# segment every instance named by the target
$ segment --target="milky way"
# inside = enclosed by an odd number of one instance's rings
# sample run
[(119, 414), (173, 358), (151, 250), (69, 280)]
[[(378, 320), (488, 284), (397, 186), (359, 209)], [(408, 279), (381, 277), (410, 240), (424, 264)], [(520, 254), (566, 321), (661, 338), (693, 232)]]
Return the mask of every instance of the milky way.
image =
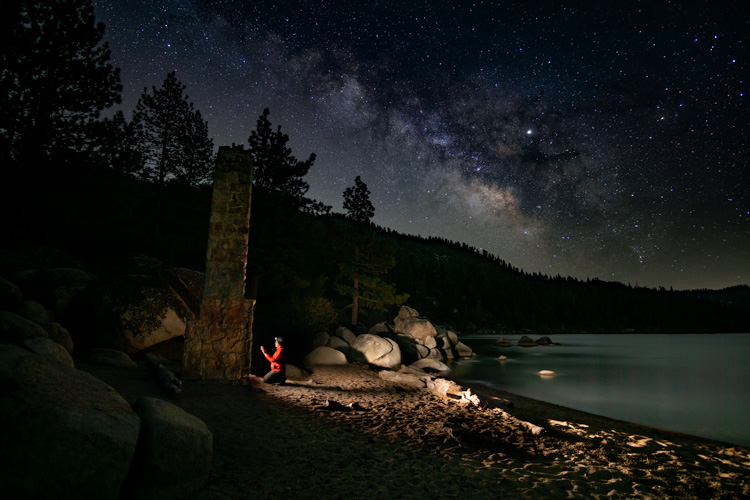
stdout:
[(302, 160), (314, 152), (318, 157), (307, 178), (311, 196), (342, 212), (342, 193), (359, 175), (371, 190), (377, 224), (404, 233), (441, 237), (484, 249), (524, 271), (581, 278), (597, 278), (650, 287), (715, 288), (750, 283), (750, 198), (747, 34), (750, 30), (750, 9), (741, 3), (700, 2), (572, 2), (476, 2), (328, 1), (268, 2), (188, 1), (183, 2), (93, 1), (123, 80), (123, 109), (128, 117), (144, 87), (159, 86), (172, 69), (208, 122), (215, 145), (245, 144), (259, 114), (268, 106), (271, 122), (289, 135), (293, 153)]

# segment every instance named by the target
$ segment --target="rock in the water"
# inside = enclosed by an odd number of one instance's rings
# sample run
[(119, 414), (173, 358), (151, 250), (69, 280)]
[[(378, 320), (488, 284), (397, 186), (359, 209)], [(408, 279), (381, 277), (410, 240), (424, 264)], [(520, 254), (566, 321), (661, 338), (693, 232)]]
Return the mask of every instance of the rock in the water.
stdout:
[(544, 377), (554, 377), (558, 375), (556, 372), (549, 370), (542, 370), (538, 372), (538, 375)]
[(307, 367), (317, 365), (343, 365), (347, 364), (347, 358), (345, 354), (339, 350), (330, 347), (322, 346), (316, 348), (305, 356), (302, 364)]
[(0, 484), (4, 485), (3, 498), (15, 499), (30, 498), (77, 498), (118, 499), (134, 453), (139, 432), (140, 420), (127, 403), (115, 390), (91, 375), (51, 361), (13, 345), (0, 345), (0, 386), (4, 388), (0, 394), (0, 439), (3, 451), (0, 455)]
[(503, 355), (502, 355), (498, 357), (498, 360), (501, 361), (506, 361), (508, 360), (507, 356)]
[(496, 345), (502, 347), (511, 347), (513, 344), (509, 341), (503, 337), (501, 337), (501, 338), (497, 340)]
[(149, 500), (161, 500), (182, 499), (194, 493), (204, 486), (207, 480), (212, 458), (213, 435), (204, 422), (173, 404), (156, 398), (141, 397), (136, 402), (133, 408), (141, 420), (140, 434), (128, 484), (128, 489), (134, 498)]
[(543, 336), (536, 340), (537, 345), (552, 345), (553, 343), (550, 338), (551, 337), (545, 336)]
[(390, 339), (368, 334), (364, 334), (358, 336), (350, 346), (349, 357), (354, 361), (358, 361), (368, 363), (373, 365), (391, 369), (400, 367), (402, 362), (400, 349), (397, 343)]
[(102, 348), (97, 348), (92, 350), (89, 356), (88, 361), (93, 364), (105, 365), (130, 368), (138, 367), (136, 363), (129, 355), (119, 350)]
[(534, 340), (527, 336), (523, 336), (519, 339), (518, 344), (518, 346), (525, 347), (530, 347), (537, 346), (537, 344)]
[(61, 345), (46, 337), (33, 337), (24, 339), (23, 344), (30, 350), (35, 353), (62, 364), (71, 368), (74, 368), (74, 361), (66, 349)]

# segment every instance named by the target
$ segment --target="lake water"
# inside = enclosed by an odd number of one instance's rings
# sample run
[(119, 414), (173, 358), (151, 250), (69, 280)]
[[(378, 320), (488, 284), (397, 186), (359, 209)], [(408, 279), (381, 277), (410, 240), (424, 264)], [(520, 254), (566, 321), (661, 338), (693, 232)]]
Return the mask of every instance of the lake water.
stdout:
[[(467, 387), (480, 382), (512, 393), (608, 417), (746, 446), (750, 446), (750, 334), (642, 334), (622, 335), (567, 334), (550, 336), (558, 345), (524, 348), (516, 346), (519, 336), (505, 336), (515, 346), (504, 348), (494, 345), (499, 336), (465, 336), (460, 339), (478, 354), (476, 358), (454, 362), (450, 376)], [(557, 377), (542, 377), (536, 374), (542, 370), (551, 370), (557, 373)], [(498, 361), (500, 354), (508, 357), (508, 361)]]

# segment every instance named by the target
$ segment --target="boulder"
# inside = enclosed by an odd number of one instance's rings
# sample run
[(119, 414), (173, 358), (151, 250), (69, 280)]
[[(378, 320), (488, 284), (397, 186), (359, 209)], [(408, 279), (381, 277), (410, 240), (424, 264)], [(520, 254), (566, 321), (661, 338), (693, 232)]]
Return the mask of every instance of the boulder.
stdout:
[(514, 345), (504, 337), (502, 337), (496, 341), (496, 345), (502, 347), (511, 347)]
[(1, 276), (0, 277), (0, 309), (11, 310), (16, 310), (23, 300), (23, 294), (20, 288), (10, 281)]
[(542, 370), (538, 372), (538, 375), (544, 377), (554, 377), (558, 375), (556, 372), (549, 370)]
[(329, 338), (327, 346), (340, 351), (345, 354), (349, 351), (350, 347), (347, 341), (337, 336), (333, 336)]
[(352, 361), (359, 361), (386, 368), (400, 367), (402, 361), (400, 349), (397, 343), (390, 339), (368, 334), (364, 334), (357, 337), (350, 347), (349, 356)]
[(468, 346), (460, 342), (456, 342), (455, 349), (458, 356), (463, 358), (472, 357), (474, 356), (473, 350)]
[(35, 301), (23, 301), (16, 312), (17, 314), (46, 328), (46, 326), (54, 321), (54, 315), (41, 304)]
[(448, 336), (445, 336), (440, 338), (436, 338), (437, 342), (437, 348), (442, 355), (443, 359), (448, 360), (452, 360), (454, 357), (454, 349)]
[(445, 373), (450, 371), (450, 367), (438, 360), (429, 358), (425, 358), (408, 365), (412, 368), (415, 368), (423, 371), (429, 373)]
[(309, 378), (309, 373), (298, 367), (292, 364), (287, 363), (286, 368), (286, 379), (289, 380), (301, 381)]
[(46, 337), (31, 337), (23, 340), (23, 345), (25, 346), (31, 351), (39, 355), (72, 368), (74, 367), (74, 362), (68, 351), (61, 345)]
[(137, 367), (137, 363), (127, 354), (119, 350), (103, 348), (94, 348), (91, 352), (87, 360), (92, 364), (113, 366), (129, 368), (133, 368)]
[(74, 350), (74, 344), (71, 336), (67, 329), (57, 322), (48, 323), (45, 328), (48, 333), (49, 338), (62, 346), (72, 355)]
[(302, 364), (307, 367), (317, 365), (343, 365), (347, 364), (347, 358), (344, 353), (331, 347), (322, 346), (316, 348), (305, 356)]
[(169, 268), (158, 273), (159, 277), (172, 292), (186, 305), (189, 310), (191, 315), (197, 317), (200, 312), (200, 305), (202, 298), (203, 287), (205, 280), (205, 273), (183, 268)]
[(530, 347), (537, 346), (537, 344), (534, 340), (527, 336), (523, 336), (519, 339), (518, 344), (518, 346), (525, 347)]
[(453, 345), (457, 344), (459, 342), (457, 334), (451, 331), (447, 331), (446, 334), (450, 341)]
[(127, 403), (116, 391), (94, 376), (49, 360), (13, 345), (0, 345), (0, 386), (4, 390), (0, 394), (0, 439), (3, 451), (0, 455), (0, 481), (4, 486), (4, 498), (14, 499), (29, 498), (78, 498), (117, 499), (131, 463), (139, 433), (140, 420)]
[(357, 336), (347, 328), (343, 326), (338, 326), (334, 334), (334, 335), (339, 337), (345, 340), (350, 345), (353, 343)]
[(498, 357), (498, 360), (502, 362), (506, 361), (508, 360), (507, 356), (503, 355), (502, 355)]
[(0, 310), (0, 342), (15, 342), (34, 337), (48, 337), (47, 331), (38, 324), (14, 313)]
[(367, 333), (373, 335), (379, 335), (392, 333), (392, 329), (388, 327), (385, 322), (381, 322), (372, 326)]
[(400, 307), (398, 314), (398, 318), (402, 320), (406, 320), (419, 317), (419, 313), (414, 309), (404, 305)]
[(415, 344), (414, 346), (419, 356), (418, 360), (419, 359), (430, 357), (431, 353), (430, 349), (421, 344)]
[(429, 320), (420, 318), (411, 318), (406, 320), (397, 322), (394, 332), (406, 334), (421, 343), (425, 343), (425, 339), (437, 336), (437, 331), (434, 326)]
[(105, 309), (105, 315), (113, 315), (115, 319), (113, 327), (117, 329), (126, 341), (125, 350), (129, 352), (137, 352), (167, 340), (184, 335), (187, 320), (193, 316), (179, 297), (158, 278), (147, 276), (124, 276), (108, 284), (102, 292), (104, 299), (101, 307)]
[(208, 477), (212, 456), (213, 436), (204, 422), (173, 404), (156, 398), (140, 397), (132, 408), (141, 420), (140, 433), (127, 487), (133, 498), (148, 500), (161, 500), (182, 499), (193, 494), (205, 485)]
[(331, 337), (326, 331), (319, 331), (313, 336), (312, 343), (312, 347), (319, 347), (328, 345)]
[(422, 342), (424, 346), (432, 350), (434, 350), (437, 346), (437, 341), (435, 337), (434, 337), (429, 336), (424, 338)]
[(556, 345), (556, 343), (551, 340), (549, 336), (543, 336), (536, 340), (537, 345)]
[[(424, 357), (418, 350), (418, 346), (425, 349), (424, 346), (418, 345), (412, 338), (402, 334), (395, 334), (392, 339), (398, 344), (402, 358), (402, 363), (410, 364)], [(429, 353), (426, 349), (425, 354)]]

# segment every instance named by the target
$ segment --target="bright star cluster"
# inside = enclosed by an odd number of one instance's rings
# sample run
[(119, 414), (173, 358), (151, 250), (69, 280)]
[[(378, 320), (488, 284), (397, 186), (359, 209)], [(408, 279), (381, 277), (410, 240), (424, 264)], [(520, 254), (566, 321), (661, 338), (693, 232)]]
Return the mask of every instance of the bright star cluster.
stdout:
[(690, 2), (552, 3), (548, 2), (336, 1), (134, 1), (94, 0), (97, 19), (104, 22), (114, 64), (120, 67), (124, 88), (122, 109), (129, 115), (144, 87), (158, 86), (172, 69), (208, 122), (215, 145), (245, 143), (263, 109), (269, 107), (271, 121), (289, 135), (293, 152), (301, 159), (314, 152), (318, 157), (307, 178), (312, 196), (342, 211), (342, 193), (359, 175), (370, 189), (377, 224), (405, 233), (442, 237), (484, 249), (527, 272), (617, 281), (651, 287), (716, 288), (750, 283), (750, 198), (748, 64), (749, 5)]

